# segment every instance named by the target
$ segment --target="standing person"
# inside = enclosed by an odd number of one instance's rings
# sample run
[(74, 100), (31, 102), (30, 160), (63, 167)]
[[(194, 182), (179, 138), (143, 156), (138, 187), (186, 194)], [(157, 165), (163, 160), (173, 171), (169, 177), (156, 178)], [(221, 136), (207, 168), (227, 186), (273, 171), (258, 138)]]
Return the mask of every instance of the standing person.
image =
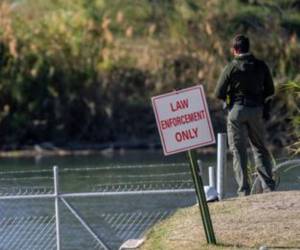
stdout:
[(229, 110), (227, 124), (228, 140), (230, 148), (233, 154), (233, 165), (238, 186), (238, 195), (243, 196), (250, 194), (250, 188), (248, 180), (247, 166), (248, 162), (247, 153), (247, 141), (249, 139), (254, 155), (257, 172), (262, 184), (263, 192), (273, 191), (275, 187), (275, 183), (272, 177), (272, 167), (270, 155), (265, 145), (264, 138), (263, 106), (267, 98), (274, 94), (274, 84), (268, 67), (264, 62), (254, 57), (250, 52), (250, 46), (249, 39), (243, 35), (237, 35), (233, 40), (232, 52), (235, 58), (226, 66), (219, 79), (215, 93), (216, 97), (226, 102)]

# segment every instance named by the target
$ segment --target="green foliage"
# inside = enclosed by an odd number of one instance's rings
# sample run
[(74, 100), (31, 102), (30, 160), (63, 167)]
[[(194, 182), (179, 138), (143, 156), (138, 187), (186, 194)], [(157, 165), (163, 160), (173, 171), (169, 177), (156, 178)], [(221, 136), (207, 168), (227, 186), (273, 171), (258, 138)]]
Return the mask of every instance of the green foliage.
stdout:
[[(230, 42), (234, 34), (242, 32), (250, 36), (254, 53), (266, 60), (273, 72), (278, 86), (298, 77), (300, 61), (299, 34), (299, 1), (249, 1), (159, 0), (59, 0), (52, 1), (36, 0), (23, 0), (21, 1), (1, 1), (0, 6), (0, 132), (1, 144), (19, 144), (51, 141), (64, 144), (68, 142), (102, 142), (122, 140), (158, 140), (150, 102), (151, 96), (175, 89), (183, 88), (200, 82), (205, 85), (212, 110), (217, 109), (212, 96), (216, 81), (227, 60), (230, 60)], [(277, 127), (287, 118), (281, 114), (295, 112), (295, 106), (288, 102), (288, 91), (282, 91), (277, 94), (276, 114), (280, 114), (270, 124), (273, 133), (277, 134)], [(285, 145), (281, 138), (272, 138), (279, 145)], [(219, 113), (212, 113), (213, 119), (220, 119)]]
[(291, 147), (290, 147), (292, 151), (296, 154), (300, 154), (300, 81), (296, 82), (297, 81), (289, 81), (286, 86), (287, 89), (292, 92), (291, 99), (293, 103), (295, 112), (294, 113), (291, 118), (294, 129), (293, 132), (294, 137), (295, 135), (295, 140)]

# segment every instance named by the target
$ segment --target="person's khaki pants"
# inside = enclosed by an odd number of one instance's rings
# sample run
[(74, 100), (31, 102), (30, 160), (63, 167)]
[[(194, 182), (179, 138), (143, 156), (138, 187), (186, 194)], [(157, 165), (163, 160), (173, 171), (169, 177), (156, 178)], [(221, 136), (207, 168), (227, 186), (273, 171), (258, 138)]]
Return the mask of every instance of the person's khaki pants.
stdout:
[(261, 182), (264, 192), (273, 191), (275, 186), (275, 182), (272, 178), (272, 167), (270, 155), (265, 145), (264, 138), (264, 124), (262, 116), (262, 107), (247, 107), (240, 105), (234, 105), (230, 112), (229, 112), (227, 125), (229, 146), (233, 154), (233, 166), (235, 173), (235, 177), (239, 186), (238, 191), (238, 195), (246, 195), (250, 194), (250, 189), (248, 178), (248, 172), (247, 170), (248, 160), (247, 150), (248, 138), (254, 154), (256, 169)]

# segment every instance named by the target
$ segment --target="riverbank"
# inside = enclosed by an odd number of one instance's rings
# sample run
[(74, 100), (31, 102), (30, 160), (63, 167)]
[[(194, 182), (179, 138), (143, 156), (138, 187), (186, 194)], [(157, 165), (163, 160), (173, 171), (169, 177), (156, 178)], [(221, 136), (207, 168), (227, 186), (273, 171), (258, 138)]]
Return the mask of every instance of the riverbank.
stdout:
[[(134, 142), (116, 142), (106, 143), (92, 144), (76, 143), (72, 143), (65, 145), (56, 145), (52, 143), (44, 143), (33, 145), (26, 146), (26, 145), (17, 147), (9, 146), (0, 148), (0, 158), (32, 157), (49, 156), (57, 156), (80, 155), (90, 155), (101, 154), (105, 155), (115, 153), (123, 153), (127, 151), (134, 150), (162, 151), (161, 144), (158, 142), (154, 143), (150, 143), (142, 141), (138, 141)], [(197, 149), (197, 152), (202, 155), (215, 154), (217, 149), (216, 145)], [(284, 155), (288, 155), (288, 151), (273, 147), (269, 147), (273, 155), (280, 156)]]
[(200, 216), (199, 210), (196, 205), (185, 209), (181, 209), (168, 219), (162, 222), (151, 230), (147, 236), (145, 242), (139, 250), (179, 250), (183, 249), (187, 250), (202, 249), (200, 250), (243, 249), (258, 249), (262, 246), (267, 246), (267, 249), (300, 249), (300, 191), (289, 191), (287, 192), (277, 192), (230, 199), (220, 202), (209, 204), (210, 211), (218, 244), (217, 246), (208, 246), (206, 242)]
[(58, 146), (52, 143), (45, 143), (26, 146), (25, 145), (14, 149), (11, 147), (5, 150), (0, 150), (0, 157), (24, 157), (47, 156), (56, 156), (79, 155), (107, 154), (115, 152), (122, 152), (126, 150), (156, 150), (161, 148), (159, 144), (149, 144), (139, 142), (135, 143), (113, 143), (93, 144), (73, 143), (66, 145), (62, 145)]
[[(15, 149), (13, 147), (3, 150), (0, 149), (0, 158), (30, 157), (41, 156), (56, 156), (79, 155), (88, 155), (103, 154), (103, 155), (115, 153), (123, 153), (130, 150), (137, 150), (162, 151), (160, 143), (131, 142), (118, 142), (116, 143), (94, 144), (73, 144), (61, 146), (57, 146), (51, 143), (38, 144), (31, 146), (25, 146), (19, 147)], [(199, 153), (204, 154), (211, 154), (216, 153), (216, 147), (207, 147), (199, 149)]]

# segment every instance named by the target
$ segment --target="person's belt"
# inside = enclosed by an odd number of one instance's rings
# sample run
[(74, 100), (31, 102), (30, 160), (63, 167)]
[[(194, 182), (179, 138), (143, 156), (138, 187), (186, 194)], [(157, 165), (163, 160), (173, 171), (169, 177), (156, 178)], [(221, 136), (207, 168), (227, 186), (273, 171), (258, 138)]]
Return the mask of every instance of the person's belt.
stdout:
[(247, 107), (262, 107), (263, 105), (259, 103), (258, 102), (251, 99), (246, 98), (242, 98), (239, 100), (234, 101), (234, 104), (241, 105)]

